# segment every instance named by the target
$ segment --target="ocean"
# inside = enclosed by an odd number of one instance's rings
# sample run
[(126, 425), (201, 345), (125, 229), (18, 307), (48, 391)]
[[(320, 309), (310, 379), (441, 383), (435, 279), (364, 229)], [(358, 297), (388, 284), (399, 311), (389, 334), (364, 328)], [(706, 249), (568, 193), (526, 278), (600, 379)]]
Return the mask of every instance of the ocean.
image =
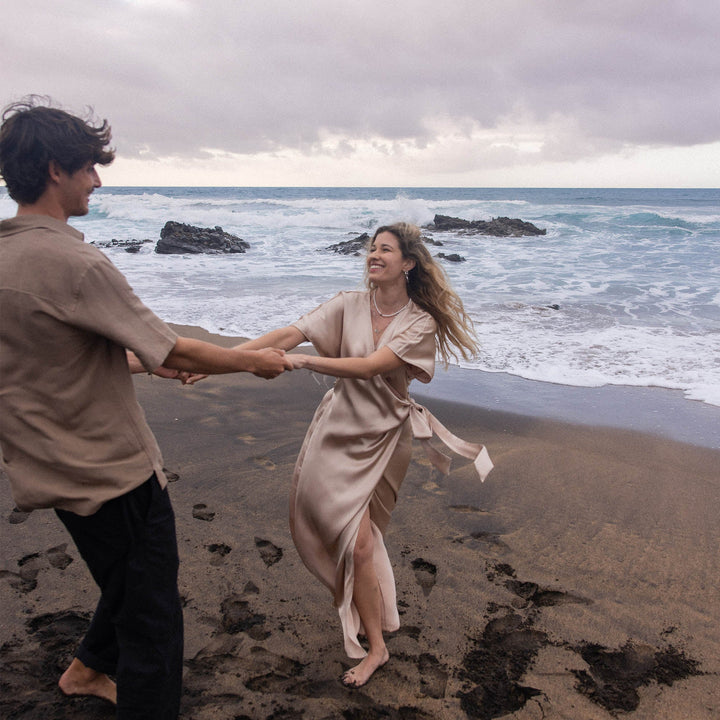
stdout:
[[(461, 254), (465, 262), (441, 262), (475, 323), (482, 350), (476, 361), (461, 364), (465, 373), (484, 371), (547, 384), (587, 388), (610, 386), (671, 389), (686, 399), (720, 408), (720, 189), (492, 189), (436, 188), (182, 188), (103, 187), (92, 196), (89, 216), (70, 220), (91, 241), (150, 239), (136, 255), (117, 248), (104, 248), (145, 303), (168, 322), (199, 326), (218, 334), (252, 337), (290, 322), (340, 290), (362, 287), (363, 258), (326, 252), (328, 246), (401, 219), (426, 226), (436, 213), (480, 221), (503, 215), (531, 222), (547, 231), (545, 236), (500, 238), (449, 232), (431, 234), (444, 247), (430, 247), (432, 253)], [(205, 227), (219, 227), (248, 241), (251, 248), (243, 255), (158, 255), (153, 250), (162, 228), (168, 219)], [(16, 208), (6, 195), (0, 193), (0, 216), (12, 216)]]

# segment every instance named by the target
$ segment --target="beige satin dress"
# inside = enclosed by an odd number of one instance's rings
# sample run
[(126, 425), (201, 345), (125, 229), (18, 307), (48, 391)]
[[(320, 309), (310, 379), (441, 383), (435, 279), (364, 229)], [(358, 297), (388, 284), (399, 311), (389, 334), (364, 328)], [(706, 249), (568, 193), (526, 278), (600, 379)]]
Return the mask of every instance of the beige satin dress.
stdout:
[(413, 435), (422, 441), (430, 459), (446, 473), (450, 461), (427, 442), (435, 434), (452, 450), (473, 459), (482, 480), (493, 466), (484, 447), (464, 442), (447, 431), (427, 410), (410, 399), (407, 392), (410, 381), (415, 378), (427, 384), (433, 377), (435, 364), (435, 320), (412, 302), (399, 313), (376, 341), (372, 327), (369, 291), (353, 291), (340, 293), (294, 323), (323, 357), (364, 357), (386, 345), (405, 362), (400, 368), (366, 380), (339, 378), (322, 399), (308, 430), (295, 467), (290, 502), (290, 529), (300, 557), (311, 572), (332, 591), (343, 630), (346, 654), (353, 659), (366, 656), (357, 636), (363, 629), (353, 601), (353, 552), (361, 518), (369, 506), (374, 545), (374, 563), (381, 590), (383, 630), (393, 631), (399, 628), (394, 576), (383, 538), (411, 457)]

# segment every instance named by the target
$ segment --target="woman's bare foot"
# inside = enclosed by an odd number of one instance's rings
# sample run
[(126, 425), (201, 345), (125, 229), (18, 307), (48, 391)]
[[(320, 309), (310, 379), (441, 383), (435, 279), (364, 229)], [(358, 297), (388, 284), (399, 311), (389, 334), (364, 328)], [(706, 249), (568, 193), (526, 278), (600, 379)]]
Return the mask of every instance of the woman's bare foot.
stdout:
[(68, 668), (61, 677), (58, 683), (60, 690), (66, 695), (92, 695), (108, 701), (117, 705), (117, 688), (115, 683), (105, 674), (94, 670), (84, 665), (78, 658), (74, 658)]
[(387, 648), (383, 648), (382, 652), (376, 656), (369, 654), (357, 665), (344, 673), (342, 681), (345, 686), (351, 688), (359, 688), (366, 684), (374, 673), (378, 669), (388, 662), (389, 658), (389, 654)]

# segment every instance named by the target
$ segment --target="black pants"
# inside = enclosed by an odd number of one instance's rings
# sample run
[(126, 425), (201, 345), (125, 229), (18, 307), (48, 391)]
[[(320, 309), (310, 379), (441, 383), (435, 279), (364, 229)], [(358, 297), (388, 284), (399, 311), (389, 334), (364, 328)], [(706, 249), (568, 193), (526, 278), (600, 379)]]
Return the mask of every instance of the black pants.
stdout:
[(162, 490), (154, 473), (145, 483), (127, 494), (107, 502), (93, 515), (86, 517), (62, 510), (55, 511), (68, 530), (101, 591), (101, 596), (89, 629), (76, 655), (81, 662), (94, 670), (116, 676), (118, 691), (117, 719), (122, 720), (172, 720), (178, 717), (181, 691), (183, 651), (183, 618), (177, 586), (178, 556), (174, 516), (167, 490)]

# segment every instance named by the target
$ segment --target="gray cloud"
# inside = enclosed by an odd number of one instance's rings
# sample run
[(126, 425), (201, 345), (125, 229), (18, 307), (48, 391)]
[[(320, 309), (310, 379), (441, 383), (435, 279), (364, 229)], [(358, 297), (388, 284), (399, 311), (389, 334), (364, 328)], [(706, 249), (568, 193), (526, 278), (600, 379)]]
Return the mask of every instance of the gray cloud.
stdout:
[(247, 3), (234, 0), (122, 0), (80, 1), (29, 0), (4, 8), (0, 34), (0, 100), (4, 103), (30, 92), (48, 93), (74, 111), (90, 104), (113, 124), (116, 144), (124, 155), (200, 157), (204, 148), (243, 154), (294, 148), (311, 154), (327, 132), (347, 139), (332, 150), (342, 156), (358, 140), (407, 141), (419, 148), (433, 140), (438, 121), (453, 122), (457, 132), (500, 127), (511, 118), (557, 130), (546, 137), (542, 156), (555, 159), (584, 157), (633, 144), (683, 146), (720, 140), (718, 109), (720, 105), (720, 56), (715, 45), (720, 33), (720, 12), (716, 0), (686, 2), (631, 0), (618, 1), (550, 0), (357, 2), (318, 0)]

